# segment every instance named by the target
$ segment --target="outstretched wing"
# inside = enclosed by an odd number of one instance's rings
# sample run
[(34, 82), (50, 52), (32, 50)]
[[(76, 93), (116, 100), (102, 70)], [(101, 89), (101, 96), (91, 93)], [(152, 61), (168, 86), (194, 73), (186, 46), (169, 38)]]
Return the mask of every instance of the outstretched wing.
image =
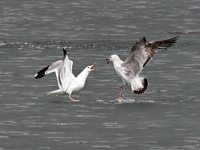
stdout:
[(177, 41), (178, 37), (179, 36), (177, 36), (173, 38), (160, 41), (154, 41), (147, 43), (146, 44), (146, 39), (147, 38), (143, 37), (137, 42), (136, 43), (133, 47), (131, 51), (131, 53), (127, 58), (122, 65), (126, 67), (132, 71), (130, 72), (134, 75), (136, 75), (141, 72), (141, 71), (151, 59), (152, 59), (156, 52), (161, 51), (159, 50), (164, 50), (173, 45)]
[(35, 78), (38, 79), (44, 77), (44, 76), (53, 72), (55, 72), (57, 75), (58, 73), (59, 72), (61, 67), (63, 63), (63, 62), (64, 61), (60, 60), (58, 61), (57, 61), (53, 63), (52, 64), (47, 66), (39, 71), (39, 72), (35, 74)]
[(38, 79), (44, 77), (44, 76), (53, 72), (55, 72), (58, 85), (58, 86), (61, 90), (63, 87), (63, 83), (61, 77), (61, 76), (65, 76), (63, 74), (63, 69), (66, 68), (70, 68), (65, 70), (68, 70), (68, 73), (66, 72), (64, 73), (69, 74), (72, 73), (72, 67), (73, 63), (70, 59), (69, 61), (66, 50), (63, 49), (64, 59), (62, 60), (57, 61), (53, 63), (52, 64), (47, 66), (41, 70), (37, 73), (36, 72), (35, 78)]
[(63, 67), (61, 72), (62, 74), (62, 76), (68, 76), (73, 75), (72, 70), (73, 65), (73, 61), (70, 60), (67, 54), (67, 52), (64, 48), (63, 50), (64, 58), (63, 63)]
[(64, 58), (63, 62), (63, 66), (62, 66), (59, 78), (59, 80), (62, 85), (63, 89), (67, 89), (68, 85), (69, 87), (70, 81), (75, 80), (75, 77), (72, 72), (73, 63), (74, 62), (70, 60), (67, 54), (67, 52), (64, 48), (63, 50)]
[(52, 64), (47, 66), (38, 72), (35, 76), (36, 80), (37, 79), (44, 77), (44, 76), (53, 72), (55, 72), (58, 85), (58, 86), (61, 90), (62, 86), (61, 88), (61, 83), (59, 79), (59, 75), (61, 71), (61, 69), (63, 65), (63, 61), (62, 60), (58, 60), (60, 61), (57, 61), (53, 63)]
[(146, 62), (145, 62), (143, 67), (145, 67), (145, 66), (153, 57), (155, 53), (161, 50), (165, 50), (169, 47), (173, 45), (175, 43), (176, 43), (179, 36), (177, 36), (173, 38), (160, 41), (155, 41), (149, 42), (145, 44), (146, 50), (148, 52), (148, 56)]
[(136, 75), (143, 69), (143, 65), (146, 61), (148, 56), (148, 54), (146, 50), (145, 43), (146, 43), (146, 39), (147, 38), (143, 37), (142, 38), (141, 37), (137, 43), (133, 46), (130, 54), (127, 58), (122, 65), (124, 67), (128, 69), (126, 70), (130, 70), (132, 75)]

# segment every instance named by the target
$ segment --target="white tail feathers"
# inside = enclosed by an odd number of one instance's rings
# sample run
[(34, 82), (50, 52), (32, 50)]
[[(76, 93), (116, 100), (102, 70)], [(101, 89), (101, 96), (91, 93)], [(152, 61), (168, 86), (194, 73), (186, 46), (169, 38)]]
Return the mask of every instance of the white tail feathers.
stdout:
[(132, 92), (139, 95), (139, 94), (143, 94), (147, 89), (148, 85), (148, 81), (147, 78), (139, 77), (140, 78), (136, 78), (131, 82), (131, 86)]
[(46, 93), (48, 95), (57, 96), (62, 95), (67, 93), (60, 89)]

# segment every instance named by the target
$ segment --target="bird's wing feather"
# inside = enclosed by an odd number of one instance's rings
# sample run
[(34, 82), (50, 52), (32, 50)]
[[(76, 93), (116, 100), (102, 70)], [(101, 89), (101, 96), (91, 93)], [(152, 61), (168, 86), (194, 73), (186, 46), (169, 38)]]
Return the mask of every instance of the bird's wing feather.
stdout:
[(46, 75), (52, 73), (53, 72), (57, 72), (58, 70), (58, 73), (63, 63), (63, 62), (64, 61), (60, 60), (58, 61), (57, 61), (53, 63), (50, 65), (49, 66), (47, 70), (45, 72)]
[(148, 65), (148, 63), (153, 57), (155, 53), (161, 50), (165, 50), (169, 47), (173, 45), (175, 43), (176, 43), (179, 36), (176, 36), (176, 37), (169, 39), (159, 41), (155, 41), (149, 42), (145, 44), (146, 50), (148, 52), (148, 56), (146, 61), (143, 66), (144, 68), (147, 63)]
[(66, 56), (64, 62), (62, 70), (62, 73), (65, 73), (62, 75), (69, 76), (73, 75), (72, 70), (73, 65), (73, 61), (72, 61), (67, 57), (69, 56)]
[(72, 72), (73, 63), (74, 62), (70, 60), (66, 52), (67, 51), (63, 49), (64, 55), (63, 67), (62, 67), (59, 78), (60, 82), (62, 85), (63, 89), (67, 89), (70, 83), (70, 81), (76, 80), (75, 79), (75, 77)]
[(63, 62), (64, 62), (62, 70), (62, 74), (65, 76), (69, 76), (73, 75), (72, 70), (73, 65), (73, 61), (69, 59), (68, 54), (67, 56), (67, 52), (64, 48), (63, 50), (64, 58)]
[(145, 37), (142, 37), (132, 48), (130, 55), (129, 55), (122, 65), (123, 66), (127, 68), (131, 71), (131, 75), (132, 73), (135, 77), (138, 73), (140, 73), (143, 68), (143, 64), (145, 63), (148, 56), (148, 54), (145, 47), (146, 39)]
[(59, 88), (62, 88), (61, 83), (59, 79), (59, 75), (61, 71), (61, 69), (63, 65), (63, 61), (62, 60), (58, 60), (60, 61), (57, 61), (53, 63), (52, 64), (47, 66), (38, 72), (35, 76), (36, 79), (44, 77), (44, 76), (53, 72), (55, 72), (58, 85)]
[(58, 71), (58, 67), (64, 62), (62, 60), (58, 60), (60, 61), (57, 61), (53, 63), (52, 64), (45, 67), (38, 72), (35, 76), (36, 80), (38, 78), (41, 78), (48, 74), (52, 73), (53, 72), (57, 72)]
[(137, 42), (136, 43), (132, 48), (131, 53), (127, 58), (122, 65), (123, 66), (131, 70), (131, 73), (134, 75), (136, 75), (142, 71), (142, 70), (146, 65), (152, 59), (156, 52), (161, 51), (159, 50), (164, 50), (173, 45), (177, 40), (179, 36), (177, 36), (173, 38), (160, 41), (154, 41), (146, 43), (146, 39), (147, 38), (143, 37)]

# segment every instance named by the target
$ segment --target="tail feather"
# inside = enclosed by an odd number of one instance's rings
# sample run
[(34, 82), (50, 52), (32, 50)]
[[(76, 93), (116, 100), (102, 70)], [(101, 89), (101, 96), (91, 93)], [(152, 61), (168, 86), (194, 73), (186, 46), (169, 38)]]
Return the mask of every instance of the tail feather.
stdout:
[(135, 90), (134, 89), (133, 93), (140, 95), (138, 94), (143, 94), (147, 89), (148, 85), (148, 81), (147, 78), (144, 78), (142, 81), (142, 83), (143, 87)]
[(45, 94), (53, 96), (57, 96), (62, 95), (67, 93), (61, 89), (57, 89), (59, 90), (52, 91)]

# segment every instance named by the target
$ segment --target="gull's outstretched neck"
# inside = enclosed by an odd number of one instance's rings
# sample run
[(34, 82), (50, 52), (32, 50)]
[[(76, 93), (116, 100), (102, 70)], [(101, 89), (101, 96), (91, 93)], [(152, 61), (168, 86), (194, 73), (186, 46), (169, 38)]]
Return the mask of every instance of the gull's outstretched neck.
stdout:
[(76, 78), (80, 85), (80, 86), (84, 87), (86, 80), (90, 72), (85, 69), (84, 69)]

